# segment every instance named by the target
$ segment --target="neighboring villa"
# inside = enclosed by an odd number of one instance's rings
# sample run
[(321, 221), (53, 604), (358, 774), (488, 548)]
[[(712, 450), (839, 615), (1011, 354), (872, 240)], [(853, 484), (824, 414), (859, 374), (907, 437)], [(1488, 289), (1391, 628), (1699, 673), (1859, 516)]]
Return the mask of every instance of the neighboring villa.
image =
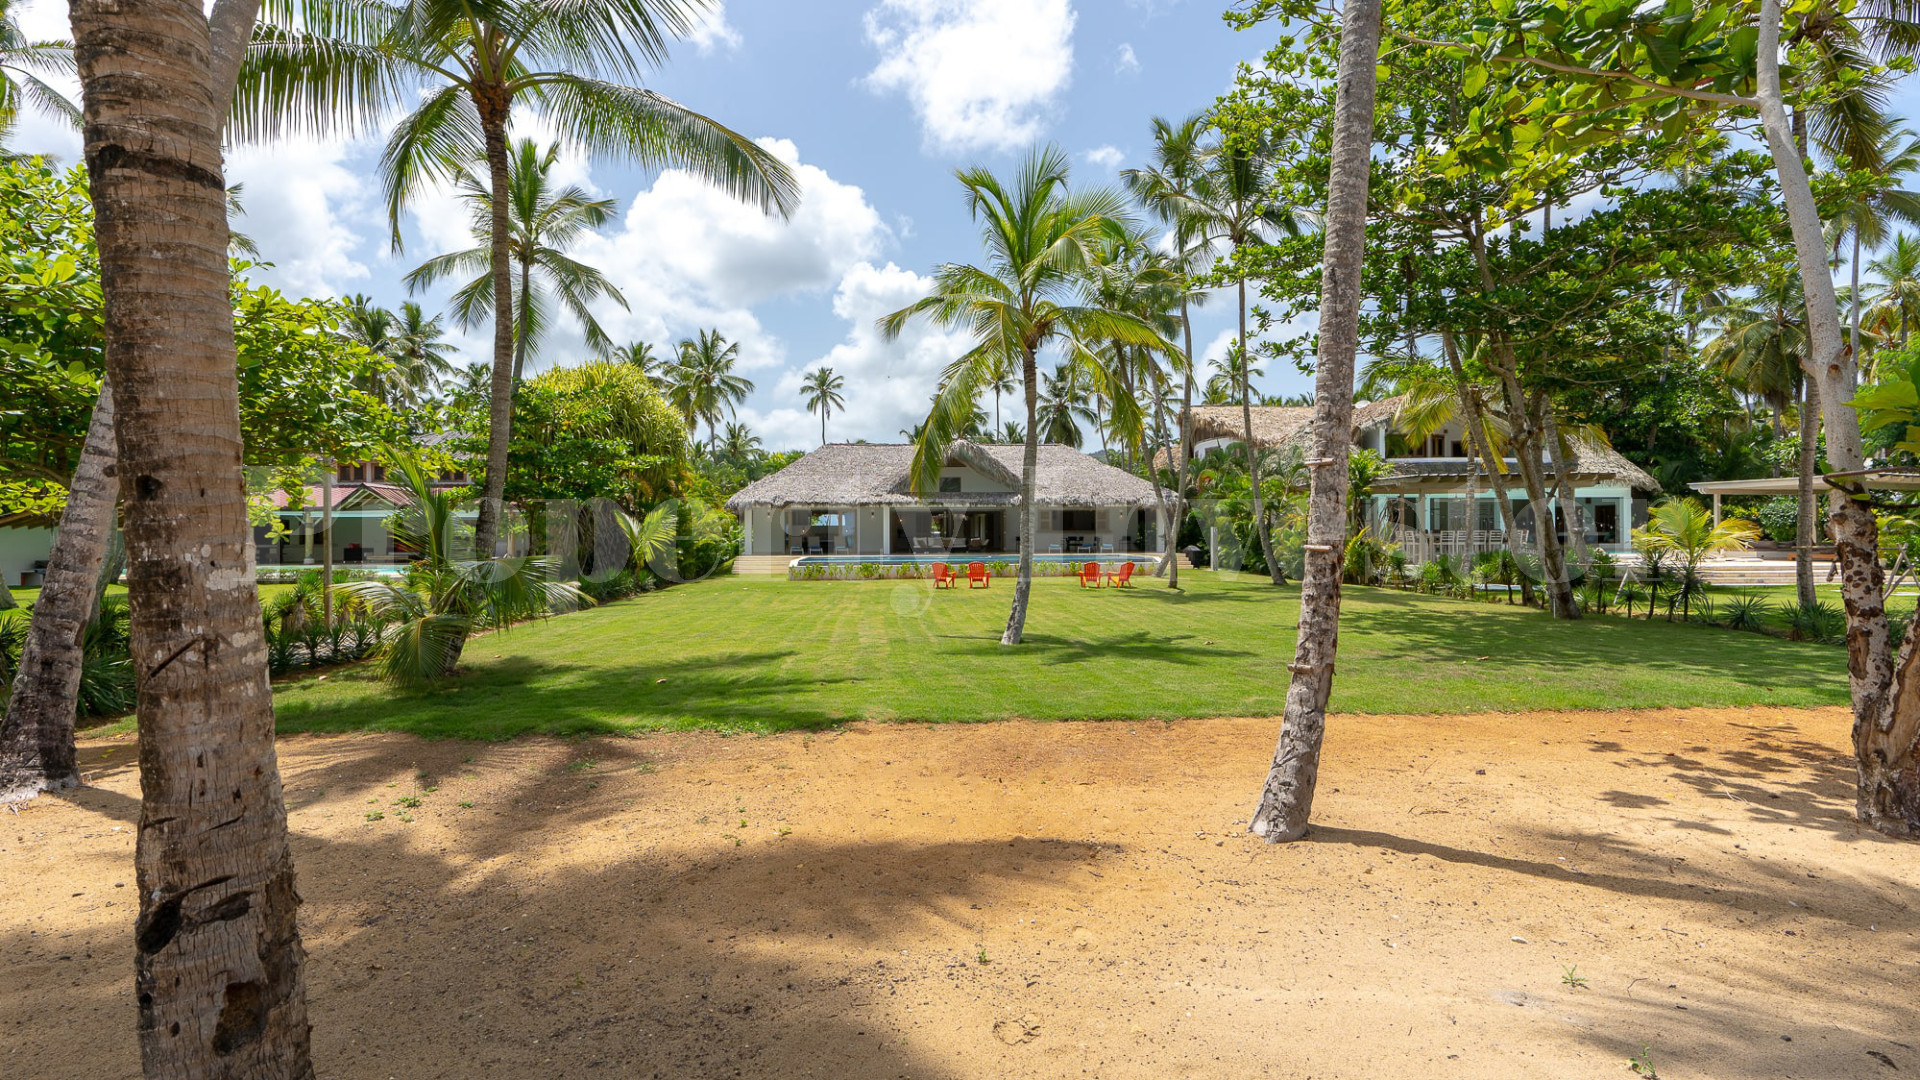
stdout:
[[(829, 555), (1004, 554), (1019, 550), (1022, 444), (980, 444), (963, 440), (951, 444), (935, 493), (914, 494), (909, 478), (916, 447), (910, 444), (828, 444), (736, 493), (726, 504), (742, 520), (746, 556)], [(1039, 515), (1034, 548), (1038, 553), (1150, 553), (1160, 550), (1163, 523), (1155, 488), (1149, 482), (1062, 444), (1039, 446), (1035, 502)]]
[[(1467, 541), (1499, 543), (1513, 526), (1500, 520), (1491, 480), (1483, 465), (1471, 459), (1463, 425), (1455, 421), (1415, 443), (1394, 427), (1401, 398), (1357, 404), (1353, 416), (1354, 446), (1374, 450), (1388, 461), (1388, 470), (1372, 484), (1370, 519), (1377, 529), (1411, 548), (1410, 554)], [(1630, 529), (1645, 522), (1645, 497), (1660, 493), (1655, 479), (1611, 448), (1582, 437), (1573, 437), (1569, 469), (1588, 544), (1619, 552), (1630, 549)], [(1260, 448), (1307, 448), (1313, 412), (1312, 406), (1252, 408), (1254, 441)], [(1240, 406), (1194, 407), (1184, 419), (1197, 456), (1245, 440)], [(1533, 513), (1511, 457), (1504, 461), (1507, 487), (1521, 532), (1533, 529)], [(1550, 460), (1542, 467), (1550, 485), (1555, 484)], [(1466, 505), (1472, 472), (1475, 506)]]
[[(334, 467), (332, 485), (312, 484), (296, 491), (277, 491), (271, 496), (282, 527), (278, 539), (271, 537), (267, 526), (255, 526), (256, 562), (264, 568), (323, 564), (328, 543), (332, 544), (335, 566), (396, 565), (409, 561), (412, 553), (394, 541), (384, 524), (389, 517), (414, 505), (411, 490), (402, 484), (389, 483), (386, 468), (377, 462), (341, 463)], [(445, 472), (431, 480), (435, 487), (457, 487), (469, 483), (465, 473)], [(325, 527), (325, 509), (329, 496), (333, 506), (331, 536)]]

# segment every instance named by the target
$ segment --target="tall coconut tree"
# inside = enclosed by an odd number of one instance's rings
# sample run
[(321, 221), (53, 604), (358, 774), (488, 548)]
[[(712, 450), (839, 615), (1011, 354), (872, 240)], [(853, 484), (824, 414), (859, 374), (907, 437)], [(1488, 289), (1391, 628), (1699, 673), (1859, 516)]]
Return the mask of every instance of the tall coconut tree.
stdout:
[(657, 388), (663, 387), (664, 381), (665, 363), (651, 343), (636, 341), (620, 346), (614, 346), (607, 350), (607, 358), (635, 367)]
[(700, 421), (709, 425), (709, 453), (717, 452), (718, 426), (721, 420), (735, 414), (735, 409), (755, 389), (753, 381), (733, 373), (739, 358), (739, 343), (728, 341), (717, 329), (699, 331), (696, 337), (680, 342), (678, 361), (667, 374), (669, 400), (685, 416), (690, 430)]
[(1194, 455), (1188, 421), (1194, 402), (1195, 378), (1191, 309), (1202, 304), (1207, 293), (1195, 287), (1195, 279), (1211, 261), (1211, 250), (1205, 242), (1204, 215), (1195, 212), (1192, 200), (1204, 162), (1206, 133), (1210, 125), (1205, 113), (1196, 113), (1177, 123), (1156, 116), (1152, 121), (1153, 150), (1147, 167), (1123, 171), (1122, 178), (1131, 194), (1166, 227), (1173, 246), (1169, 269), (1180, 275), (1181, 396), (1180, 443), (1169, 544), (1168, 587), (1178, 588), (1178, 562), (1170, 556), (1186, 515), (1185, 502)]
[(1914, 328), (1920, 325), (1920, 239), (1903, 232), (1895, 237), (1884, 255), (1869, 262), (1866, 268), (1877, 282), (1867, 293), (1866, 324), (1871, 330), (1899, 346), (1906, 346)]
[[(1178, 222), (1178, 238), (1219, 253), (1225, 261), (1223, 271), (1235, 287), (1238, 313), (1235, 356), (1244, 357), (1249, 353), (1248, 314), (1248, 283), (1253, 273), (1245, 252), (1283, 233), (1298, 232), (1299, 215), (1272, 200), (1268, 186), (1273, 165), (1270, 149), (1261, 142), (1242, 137), (1233, 139), (1210, 138), (1192, 151), (1191, 174), (1182, 195), (1165, 188), (1155, 194), (1158, 211), (1165, 219)], [(1247, 366), (1239, 367), (1237, 392), (1242, 411), (1244, 444), (1256, 522), (1266, 518), (1261, 479), (1261, 463), (1253, 435), (1251, 411), (1253, 399)], [(1261, 527), (1259, 540), (1275, 585), (1284, 583), (1284, 573), (1273, 555), (1271, 534)]]
[(1711, 312), (1721, 331), (1702, 347), (1702, 360), (1722, 371), (1730, 381), (1767, 401), (1773, 407), (1777, 433), (1784, 404), (1798, 397), (1800, 406), (1796, 420), (1799, 438), (1798, 479), (1799, 514), (1796, 535), (1796, 591), (1798, 603), (1809, 606), (1817, 600), (1811, 560), (1818, 508), (1813, 482), (1817, 466), (1819, 406), (1815, 381), (1805, 378), (1804, 367), (1809, 344), (1803, 288), (1799, 276), (1785, 273), (1774, 275), (1748, 297), (1733, 300)]
[[(616, 199), (595, 199), (579, 184), (557, 189), (552, 174), (561, 149), (557, 142), (541, 149), (533, 139), (520, 139), (513, 146), (509, 169), (509, 257), (513, 270), (514, 341), (513, 380), (524, 378), (526, 363), (551, 328), (556, 301), (581, 327), (589, 347), (604, 352), (612, 344), (592, 312), (592, 303), (604, 298), (626, 308), (625, 296), (599, 271), (567, 256), (566, 251), (583, 233), (599, 228), (615, 217)], [(492, 188), (484, 178), (467, 171), (455, 185), (468, 204), (476, 246), (432, 258), (406, 276), (410, 291), (423, 290), (446, 278), (473, 275), (452, 297), (451, 311), (463, 327), (483, 326), (494, 310), (491, 231), (494, 222)]]
[[(1170, 347), (1152, 328), (1131, 314), (1083, 304), (1079, 294), (1083, 269), (1097, 259), (1101, 245), (1121, 238), (1128, 221), (1126, 203), (1118, 194), (1100, 189), (1070, 191), (1067, 158), (1059, 148), (1050, 146), (1032, 151), (1009, 182), (977, 166), (957, 172), (967, 208), (980, 230), (986, 257), (984, 265), (946, 264), (936, 269), (929, 295), (879, 320), (883, 336), (895, 340), (916, 317), (941, 327), (963, 327), (973, 336), (974, 346), (944, 369), (938, 394), (916, 442), (915, 485), (930, 488), (945, 461), (947, 447), (957, 433), (976, 423), (978, 394), (1008, 357), (1018, 365), (1025, 406), (1018, 568), (1014, 600), (1001, 642), (1013, 646), (1021, 642), (1031, 589), (1034, 543), (1038, 522), (1034, 499), (1040, 433), (1038, 356), (1044, 349), (1060, 348), (1104, 383), (1112, 377), (1092, 348), (1104, 342)], [(1136, 407), (1125, 399), (1115, 399), (1122, 408)]]
[(137, 670), (141, 807), (136, 839), (135, 1028), (147, 1077), (313, 1077), (296, 885), (274, 743), (274, 717), (241, 458), (236, 345), (227, 253), (229, 234), (222, 161), (223, 121), (255, 12), (252, 0), (73, 0), (70, 11), (84, 104), (83, 144), (95, 216), (104, 305), (103, 347), (112, 394), (128, 567), (131, 655)]
[[(645, 73), (666, 61), (668, 41), (692, 34), (708, 5), (704, 0), (488, 0), (287, 0), (273, 8), (277, 23), (256, 33), (236, 101), (236, 126), (241, 137), (292, 130), (328, 135), (362, 135), (399, 112), (380, 162), (392, 240), (400, 248), (402, 209), (425, 190), (456, 180), (473, 161), (486, 161), (486, 190), (504, 194), (511, 186), (508, 128), (516, 116), (545, 122), (568, 144), (651, 167), (683, 169), (770, 213), (789, 215), (799, 200), (799, 185), (788, 168), (764, 148), (711, 118), (639, 85)], [(490, 552), (498, 534), (510, 439), (516, 346), (510, 199), (493, 198), (488, 231), (494, 347), (488, 448), (476, 536), (480, 551)]]
[(1040, 429), (1039, 438), (1046, 443), (1081, 448), (1085, 440), (1080, 422), (1098, 422), (1090, 403), (1086, 379), (1079, 365), (1071, 363), (1057, 364), (1052, 373), (1042, 373), (1043, 387), (1040, 395), (1036, 417)]
[(1835, 257), (1849, 247), (1849, 322), (1850, 348), (1856, 366), (1864, 359), (1862, 336), (1863, 301), (1860, 282), (1864, 252), (1878, 250), (1888, 241), (1891, 230), (1898, 225), (1920, 225), (1920, 192), (1897, 187), (1901, 179), (1920, 170), (1920, 136), (1905, 130), (1884, 135), (1873, 148), (1872, 160), (1863, 165), (1885, 180), (1886, 185), (1849, 203), (1825, 223)]
[(420, 304), (412, 301), (404, 301), (394, 319), (391, 357), (395, 363), (411, 404), (418, 406), (427, 399), (438, 395), (444, 385), (456, 376), (451, 358), (457, 354), (456, 348), (444, 340), (445, 332), (439, 315), (428, 317)]
[(823, 366), (805, 375), (803, 379), (801, 393), (809, 411), (818, 413), (821, 418), (821, 442), (824, 446), (827, 441), (827, 422), (834, 408), (844, 408), (844, 400), (840, 392), (844, 387), (844, 379), (834, 373), (831, 368)]
[(1300, 620), (1280, 738), (1249, 829), (1269, 842), (1291, 841), (1305, 834), (1313, 799), (1336, 654), (1341, 574), (1346, 538), (1354, 365), (1358, 348), (1360, 299), (1381, 17), (1380, 0), (1349, 0), (1343, 5), (1326, 214), (1315, 412), (1308, 465), (1312, 475)]

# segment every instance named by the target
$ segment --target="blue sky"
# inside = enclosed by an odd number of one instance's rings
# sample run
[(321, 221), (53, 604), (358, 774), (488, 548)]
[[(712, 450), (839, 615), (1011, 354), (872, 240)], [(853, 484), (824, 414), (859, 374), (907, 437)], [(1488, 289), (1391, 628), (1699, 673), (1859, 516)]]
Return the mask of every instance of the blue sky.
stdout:
[[(1235, 33), (1223, 23), (1221, 0), (728, 0), (696, 38), (683, 44), (649, 85), (769, 144), (799, 170), (805, 187), (802, 208), (789, 224), (769, 220), (677, 173), (648, 174), (609, 160), (569, 159), (564, 172), (620, 203), (622, 219), (575, 252), (613, 277), (632, 307), (600, 313), (612, 336), (668, 344), (709, 325), (742, 342), (745, 372), (758, 386), (741, 413), (772, 449), (816, 445), (820, 427), (797, 396), (801, 373), (824, 362), (847, 378), (847, 414), (832, 418), (830, 438), (888, 440), (922, 416), (940, 367), (963, 347), (958, 339), (923, 330), (883, 343), (872, 321), (924, 293), (925, 275), (940, 262), (973, 260), (979, 248), (952, 173), (968, 164), (1010, 169), (1035, 142), (1056, 142), (1074, 158), (1076, 183), (1115, 184), (1117, 170), (1144, 162), (1152, 115), (1180, 116), (1209, 104), (1229, 86), (1238, 61), (1259, 57), (1272, 32)], [(366, 293), (390, 307), (407, 297), (400, 278), (423, 258), (468, 244), (464, 211), (444, 195), (426, 200), (408, 217), (404, 253), (389, 252), (371, 141), (349, 145), (303, 141), (232, 151), (228, 179), (244, 183), (247, 215), (240, 223), (276, 267), (261, 278), (306, 296)], [(77, 157), (77, 139), (49, 124), (29, 121), (16, 139), (17, 147)], [(21, 19), (34, 37), (66, 36), (62, 0), (32, 0)], [(1231, 315), (1222, 303), (1199, 319), (1195, 346), (1218, 356)], [(543, 363), (570, 363), (584, 354), (577, 337), (555, 336)], [(1288, 369), (1268, 378), (1269, 392), (1304, 390), (1305, 380)], [(477, 360), (485, 355), (483, 329), (455, 337)], [(437, 311), (446, 291), (418, 298)]]
[[(1179, 117), (1210, 104), (1230, 85), (1237, 63), (1257, 59), (1276, 33), (1271, 26), (1237, 34), (1221, 20), (1222, 0), (726, 0), (649, 85), (766, 143), (796, 167), (805, 189), (801, 208), (790, 223), (769, 219), (678, 173), (648, 174), (611, 160), (566, 159), (563, 176), (619, 201), (621, 219), (575, 249), (576, 256), (606, 272), (627, 295), (630, 311), (603, 304), (598, 316), (616, 340), (646, 340), (662, 347), (711, 326), (742, 344), (744, 372), (758, 387), (740, 413), (770, 448), (810, 448), (819, 441), (819, 421), (804, 412), (797, 390), (802, 373), (825, 362), (847, 379), (847, 413), (833, 418), (829, 438), (891, 440), (922, 416), (941, 367), (965, 347), (958, 338), (919, 328), (895, 342), (881, 342), (873, 321), (923, 294), (933, 266), (977, 257), (978, 240), (960, 202), (954, 169), (975, 164), (1009, 170), (1036, 142), (1055, 142), (1073, 156), (1078, 184), (1115, 184), (1118, 169), (1144, 162), (1151, 116)], [(408, 297), (400, 279), (422, 259), (471, 244), (465, 212), (445, 192), (421, 200), (406, 218), (404, 252), (391, 253), (374, 163), (378, 139), (353, 144), (301, 140), (232, 150), (228, 179), (245, 184), (246, 216), (240, 223), (276, 267), (258, 275), (294, 294), (331, 296), (363, 292), (391, 307)], [(16, 148), (77, 158), (78, 136), (45, 119), (26, 117), (14, 139)], [(1223, 354), (1233, 310), (1224, 297), (1196, 318), (1195, 344), (1203, 360)], [(33, 38), (67, 37), (65, 0), (29, 0), (18, 16)], [(1310, 386), (1290, 365), (1269, 363), (1261, 390), (1296, 394)], [(575, 333), (552, 338), (537, 366), (574, 362), (586, 354)], [(483, 328), (452, 334), (472, 359), (485, 359), (487, 335)], [(1913, 117), (1920, 88), (1910, 79), (1899, 91), (1896, 112)], [(418, 297), (432, 312), (444, 306), (445, 289)]]

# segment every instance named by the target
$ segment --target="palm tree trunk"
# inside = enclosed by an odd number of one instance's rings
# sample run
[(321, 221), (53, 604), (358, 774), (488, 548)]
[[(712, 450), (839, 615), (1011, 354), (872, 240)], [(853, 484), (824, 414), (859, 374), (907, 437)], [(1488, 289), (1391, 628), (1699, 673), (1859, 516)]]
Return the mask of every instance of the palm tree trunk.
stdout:
[(490, 239), (494, 310), (494, 351), (489, 414), (489, 436), (482, 495), (475, 527), (476, 559), (493, 558), (504, 508), (504, 490), (511, 434), (515, 375), (515, 328), (508, 197), (511, 188), (507, 131), (511, 101), (503, 87), (476, 83), (472, 92), (481, 121), (490, 176)]
[(84, 142), (104, 291), (104, 351), (113, 392), (129, 569), (132, 661), (136, 668), (142, 802), (136, 845), (135, 995), (143, 1071), (148, 1078), (312, 1078), (297, 894), (274, 744), (274, 717), (244, 486), (222, 153), (222, 125), (257, 5), (253, 0), (219, 0), (209, 17), (199, 0), (72, 0), (70, 12), (85, 106)]
[(528, 353), (530, 336), (528, 331), (531, 301), (531, 261), (523, 258), (520, 262), (520, 279), (517, 299), (520, 311), (516, 319), (514, 336), (515, 352), (513, 367), (513, 380), (516, 384), (524, 378), (524, 368)]
[(1250, 359), (1247, 353), (1247, 302), (1245, 273), (1238, 274), (1238, 309), (1239, 387), (1242, 399), (1243, 427), (1250, 479), (1254, 527), (1271, 581), (1276, 585), (1285, 584), (1285, 576), (1275, 557), (1265, 511), (1259, 453), (1255, 442), (1251, 420)]
[(1819, 404), (1817, 387), (1812, 379), (1804, 379), (1803, 383), (1799, 427), (1799, 454), (1797, 472), (1797, 510), (1795, 554), (1796, 601), (1804, 607), (1813, 605), (1817, 600), (1812, 564), (1812, 550), (1816, 540), (1817, 503), (1814, 488), (1817, 461)]
[(1189, 433), (1193, 391), (1192, 334), (1188, 299), (1184, 294), (1181, 299), (1181, 319), (1183, 331), (1183, 351), (1186, 367), (1183, 377), (1183, 410), (1178, 438), (1181, 446), (1181, 455), (1173, 501), (1173, 515), (1168, 543), (1169, 562), (1168, 585), (1170, 589), (1178, 589), (1179, 566), (1176, 548), (1186, 517), (1186, 493), (1190, 472), (1193, 449)]
[(1037, 518), (1035, 502), (1039, 426), (1037, 422), (1037, 379), (1036, 361), (1031, 347), (1023, 351), (1022, 368), (1027, 421), (1023, 454), (1021, 500), (1022, 523), (1020, 534), (1019, 558), (1014, 599), (1002, 639), (1004, 646), (1021, 644), (1032, 584)]
[(1314, 794), (1336, 654), (1349, 477), (1354, 362), (1358, 347), (1358, 326), (1380, 21), (1380, 0), (1346, 0), (1343, 15), (1328, 198), (1314, 423), (1306, 567), (1303, 576), (1299, 629), (1281, 734), (1249, 829), (1270, 842), (1292, 841), (1306, 832)]
[[(1847, 611), (1850, 689), (1855, 717), (1853, 732), (1857, 771), (1857, 809), (1862, 823), (1891, 835), (1920, 835), (1920, 695), (1913, 683), (1920, 678), (1920, 635), (1908, 634), (1895, 654), (1884, 604), (1884, 574), (1879, 561), (1877, 526), (1872, 510), (1837, 487), (1829, 496), (1828, 528), (1841, 566), (1842, 593)], [(1844, 344), (1837, 302), (1824, 260), (1822, 226), (1803, 157), (1793, 144), (1782, 92), (1779, 57), (1781, 0), (1762, 0), (1758, 18), (1756, 98), (1795, 244), (1796, 260), (1806, 296), (1809, 346), (1802, 363), (1808, 377), (1818, 384), (1830, 466), (1839, 474), (1864, 470), (1866, 458), (1856, 412), (1850, 406), (1842, 355)]]
[(111, 536), (116, 495), (113, 397), (110, 384), (102, 385), (49, 559), (46, 580), (34, 608), (4, 717), (0, 717), (0, 803), (20, 801), (43, 791), (62, 791), (80, 784), (74, 730), (83, 657), (83, 631), (97, 609), (96, 588)]
[(1851, 360), (1850, 366), (1857, 377), (1861, 367), (1861, 301), (1859, 277), (1862, 248), (1860, 229), (1856, 226), (1853, 231), (1850, 265), (1850, 336), (1849, 353)]

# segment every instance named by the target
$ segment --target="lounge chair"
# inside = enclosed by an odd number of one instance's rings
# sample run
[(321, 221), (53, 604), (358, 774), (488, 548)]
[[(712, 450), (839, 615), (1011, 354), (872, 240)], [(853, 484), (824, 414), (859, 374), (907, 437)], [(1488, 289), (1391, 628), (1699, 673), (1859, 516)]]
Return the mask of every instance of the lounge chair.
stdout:
[(990, 586), (990, 575), (985, 563), (980, 561), (971, 561), (967, 567), (967, 577), (970, 589), (977, 587), (986, 588)]
[(1118, 572), (1107, 574), (1107, 581), (1115, 587), (1120, 588), (1130, 587), (1130, 581), (1134, 568), (1134, 564), (1130, 561), (1122, 564)]
[(1109, 542), (1103, 542), (1100, 546), (1101, 553), (1113, 553), (1115, 549), (1113, 543)]
[(1089, 587), (1098, 588), (1102, 586), (1102, 581), (1100, 569), (1098, 562), (1089, 561), (1085, 563), (1079, 576), (1080, 585), (1084, 588)]
[(933, 580), (936, 588), (953, 588), (956, 579), (945, 562), (934, 562), (931, 567)]
[(1061, 545), (1058, 543), (1051, 543), (1048, 548), (1049, 553), (1061, 553)]

